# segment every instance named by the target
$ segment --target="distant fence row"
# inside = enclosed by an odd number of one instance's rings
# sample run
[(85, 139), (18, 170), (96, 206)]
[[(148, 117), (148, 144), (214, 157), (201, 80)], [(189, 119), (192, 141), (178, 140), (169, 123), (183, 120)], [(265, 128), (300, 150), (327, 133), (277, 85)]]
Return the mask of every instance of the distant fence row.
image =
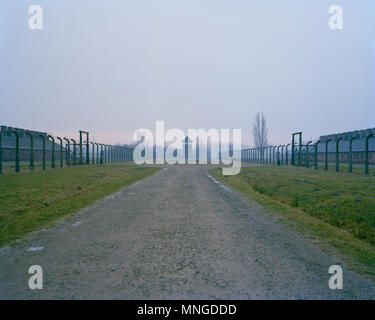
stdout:
[[(344, 163), (348, 172), (353, 172), (353, 165), (362, 166), (365, 174), (369, 174), (369, 169), (371, 165), (375, 165), (375, 148), (374, 129), (368, 129), (367, 131), (353, 132), (356, 134), (341, 134), (330, 136), (321, 137), (317, 142), (310, 141), (306, 143), (302, 143), (302, 132), (293, 133), (291, 143), (284, 145), (268, 146), (261, 148), (251, 148), (243, 149), (241, 153), (242, 162), (256, 163), (260, 164), (281, 166), (286, 165), (313, 167), (317, 169), (321, 164), (327, 172), (330, 163), (334, 163), (336, 172), (340, 171), (340, 165)], [(298, 142), (294, 139), (298, 135)]]
[(60, 137), (45, 133), (2, 126), (0, 134), (0, 174), (3, 173), (5, 166), (12, 168), (16, 172), (20, 172), (22, 167), (30, 170), (34, 170), (36, 166), (41, 166), (41, 170), (46, 170), (47, 164), (53, 169), (57, 167), (67, 167), (86, 164), (100, 164), (116, 162), (124, 162), (133, 161), (133, 150), (131, 147), (106, 144), (90, 141), (88, 132), (79, 130), (79, 140), (66, 137)]

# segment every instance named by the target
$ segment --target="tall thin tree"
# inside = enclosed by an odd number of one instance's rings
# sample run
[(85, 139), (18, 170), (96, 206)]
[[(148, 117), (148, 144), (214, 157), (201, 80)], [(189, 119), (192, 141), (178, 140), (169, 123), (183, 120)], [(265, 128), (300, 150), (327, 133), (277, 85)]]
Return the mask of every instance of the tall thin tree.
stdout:
[(255, 147), (260, 148), (261, 152), (261, 158), (263, 161), (263, 152), (262, 152), (268, 145), (268, 130), (266, 120), (263, 113), (261, 114), (258, 112), (256, 115), (255, 120), (253, 126), (253, 135)]

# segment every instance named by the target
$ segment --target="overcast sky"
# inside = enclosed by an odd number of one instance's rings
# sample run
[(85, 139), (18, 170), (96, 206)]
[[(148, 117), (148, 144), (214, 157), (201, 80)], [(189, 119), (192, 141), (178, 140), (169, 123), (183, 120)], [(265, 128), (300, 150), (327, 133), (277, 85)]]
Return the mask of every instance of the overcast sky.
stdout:
[[(94, 134), (96, 140), (106, 143), (130, 142), (134, 131), (144, 127), (154, 130), (155, 120), (165, 120), (167, 128), (243, 128), (243, 143), (252, 144), (251, 129), (256, 112), (264, 112), (269, 126), (269, 140), (271, 144), (288, 143), (293, 131), (303, 131), (305, 140), (325, 134), (375, 127), (375, 1), (371, 0), (302, 0), (70, 0), (0, 0), (0, 124), (55, 133), (53, 134), (76, 136), (79, 129), (87, 130)], [(328, 28), (328, 7), (333, 4), (341, 4), (344, 10), (344, 30), (333, 31)], [(44, 30), (31, 31), (28, 26), (28, 7), (34, 3), (44, 8)]]

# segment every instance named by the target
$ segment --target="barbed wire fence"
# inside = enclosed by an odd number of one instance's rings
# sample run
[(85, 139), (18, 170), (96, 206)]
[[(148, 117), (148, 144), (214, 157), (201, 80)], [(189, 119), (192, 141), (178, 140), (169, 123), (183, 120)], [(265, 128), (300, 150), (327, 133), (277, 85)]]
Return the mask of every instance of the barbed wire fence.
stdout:
[[(332, 139), (328, 136), (322, 140), (303, 142), (302, 137), (302, 132), (297, 132), (292, 134), (292, 141), (287, 144), (273, 146), (273, 144), (264, 148), (246, 148), (241, 151), (241, 160), (245, 163), (252, 163), (264, 165), (283, 166), (294, 166), (318, 169), (322, 168), (326, 171), (331, 170), (338, 172), (346, 171), (350, 173), (355, 172), (362, 172), (366, 175), (373, 173), (375, 174), (375, 138), (374, 134), (375, 129), (370, 129), (350, 135), (332, 135), (337, 137)], [(373, 144), (370, 149), (370, 142)], [(358, 144), (354, 148), (356, 142)]]
[(90, 136), (88, 131), (79, 130), (79, 140), (67, 137), (61, 137), (46, 133), (2, 126), (0, 134), (0, 174), (14, 172), (42, 170), (53, 169), (67, 167), (75, 167), (79, 165), (101, 165), (109, 163), (133, 162), (133, 148), (125, 145), (112, 145), (90, 141)]

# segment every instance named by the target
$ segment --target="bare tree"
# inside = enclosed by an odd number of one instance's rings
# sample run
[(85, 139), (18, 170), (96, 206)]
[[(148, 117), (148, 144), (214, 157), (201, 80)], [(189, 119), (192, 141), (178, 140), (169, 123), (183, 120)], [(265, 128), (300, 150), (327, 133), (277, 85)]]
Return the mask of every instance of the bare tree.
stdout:
[(253, 134), (255, 147), (260, 148), (264, 148), (268, 146), (268, 130), (265, 117), (264, 116), (262, 112), (261, 116), (259, 112), (257, 112), (253, 127)]

